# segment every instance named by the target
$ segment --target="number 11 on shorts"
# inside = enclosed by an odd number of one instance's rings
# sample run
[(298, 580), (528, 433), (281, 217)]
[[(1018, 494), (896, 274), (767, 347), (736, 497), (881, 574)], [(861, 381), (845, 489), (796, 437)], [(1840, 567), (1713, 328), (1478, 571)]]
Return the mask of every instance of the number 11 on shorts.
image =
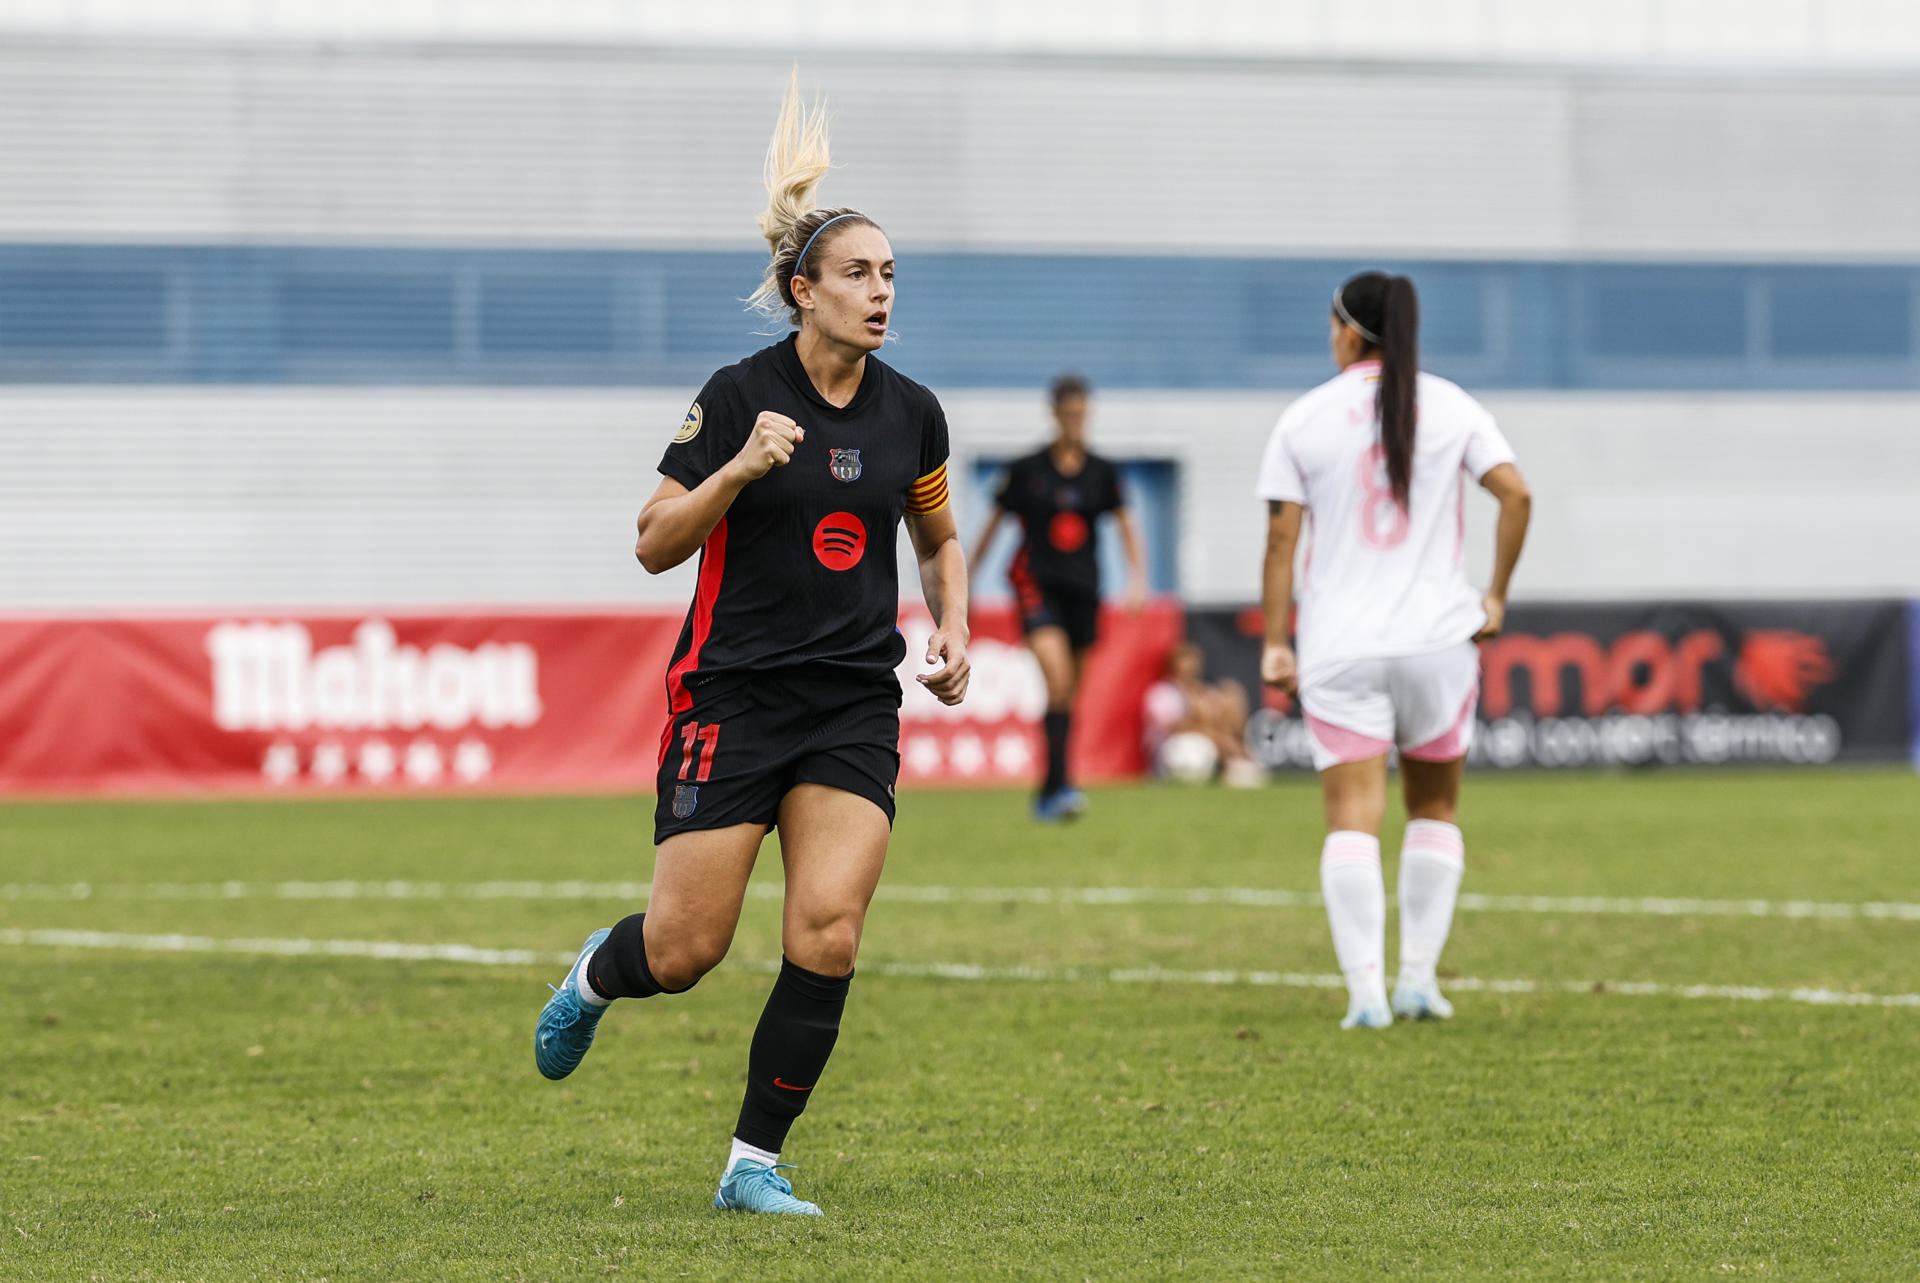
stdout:
[(698, 783), (707, 781), (710, 775), (720, 730), (720, 724), (712, 724), (702, 727), (696, 722), (689, 721), (686, 725), (681, 736), (683, 743), (682, 764), (678, 773), (678, 779), (686, 781), (693, 763), (696, 744), (699, 749), (699, 768), (695, 779)]

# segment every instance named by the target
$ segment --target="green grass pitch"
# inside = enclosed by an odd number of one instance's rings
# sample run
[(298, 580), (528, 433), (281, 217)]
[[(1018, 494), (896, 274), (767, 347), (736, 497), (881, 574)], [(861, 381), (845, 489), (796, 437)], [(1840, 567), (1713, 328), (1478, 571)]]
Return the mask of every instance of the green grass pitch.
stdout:
[[(530, 1029), (564, 951), (633, 907), (600, 885), (475, 888), (478, 883), (646, 880), (650, 798), (0, 805), (0, 1280), (485, 1279), (1215, 1279), (1413, 1277), (1906, 1279), (1920, 1276), (1920, 998), (1920, 916), (1920, 778), (1892, 771), (1472, 777), (1465, 810), (1469, 893), (1557, 899), (1462, 908), (1445, 964), (1459, 1012), (1453, 1023), (1343, 1034), (1344, 993), (1249, 973), (1329, 974), (1334, 964), (1319, 908), (1086, 894), (1089, 888), (1316, 890), (1318, 791), (1305, 779), (1250, 793), (1141, 787), (1097, 791), (1078, 826), (1035, 828), (1012, 792), (908, 795), (834, 1064), (788, 1146), (799, 1192), (827, 1208), (820, 1222), (746, 1218), (709, 1209), (777, 936), (777, 900), (751, 897), (730, 963), (686, 997), (616, 1007), (579, 1072), (557, 1085), (534, 1073)], [(537, 963), (261, 953), (295, 940), (450, 944), (538, 953)], [(1568, 897), (1681, 897), (1768, 904), (1593, 912)], [(129, 947), (129, 933), (211, 938), (223, 952)], [(1852, 1004), (1793, 1000), (1805, 989), (1893, 998)], [(1768, 996), (1685, 996), (1685, 986), (1746, 986)], [(50, 931), (120, 933), (81, 948)], [(1028, 971), (926, 974), (928, 963)], [(1787, 911), (1789, 900), (1883, 908)]]

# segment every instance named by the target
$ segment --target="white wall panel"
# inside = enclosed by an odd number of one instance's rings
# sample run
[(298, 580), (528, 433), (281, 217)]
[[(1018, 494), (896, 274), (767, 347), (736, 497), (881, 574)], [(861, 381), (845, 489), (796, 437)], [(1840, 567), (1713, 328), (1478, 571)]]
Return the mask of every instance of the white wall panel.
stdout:
[(0, 47), (0, 237), (38, 239), (226, 240), (246, 235), (246, 217), (235, 180), (248, 166), (241, 70), (232, 59), (193, 55)]
[[(1491, 77), (1380, 76), (1191, 66), (1138, 72), (1110, 67), (975, 71), (966, 76), (965, 240), (992, 245), (1344, 249), (1383, 246), (1527, 256), (1565, 248), (1572, 224), (1563, 145), (1568, 132), (1567, 88), (1550, 80)], [(849, 128), (848, 157), (858, 157), (858, 134)], [(862, 117), (849, 102), (849, 122)]]
[(1910, 66), (1920, 63), (1920, 15), (1901, 0), (1340, 0), (947, 0), (939, 4), (876, 5), (855, 0), (706, 0), (699, 4), (638, 3), (634, 0), (569, 0), (562, 4), (512, 0), (116, 0), (10, 0), (0, 8), (0, 30), (201, 38), (436, 40), (451, 42), (559, 42), (748, 47), (792, 53), (846, 48), (1167, 52), (1332, 58), (1678, 64), (1762, 62), (1792, 66)]
[[(643, 428), (684, 414), (683, 398), (619, 393), (95, 390), (63, 389), (0, 392), (0, 604), (166, 605), (622, 602), (650, 588), (632, 555), (634, 515), (656, 483), (650, 446), (671, 436)], [(673, 597), (690, 591), (690, 569), (656, 590)]]
[(1572, 160), (1579, 166), (1575, 243), (1602, 253), (1639, 253), (1700, 246), (1711, 256), (1869, 257), (1887, 248), (1911, 255), (1920, 242), (1920, 85), (1896, 92), (1801, 85), (1591, 85), (1574, 95)]
[[(692, 391), (17, 389), (0, 391), (0, 608), (55, 607), (616, 603), (688, 599), (691, 567), (650, 580), (631, 559), (633, 514), (657, 481), (653, 468)], [(1920, 594), (1920, 397), (1504, 395), (1487, 399), (1511, 437), (1538, 495), (1535, 531), (1517, 583), (1533, 598)], [(1268, 428), (1288, 397), (1112, 393), (1095, 402), (1094, 439), (1110, 453), (1176, 459), (1183, 469), (1181, 579), (1192, 600), (1240, 602), (1256, 595), (1264, 514), (1251, 495), (1252, 473)], [(1046, 431), (1042, 399), (1030, 393), (967, 393), (945, 397), (959, 458), (953, 471), (967, 535), (977, 527), (980, 497), (967, 486), (968, 460), (1027, 447)], [(1491, 503), (1475, 497), (1468, 538), (1482, 575), (1490, 542)]]
[[(1898, 160), (1920, 155), (1920, 84), (1906, 80), (1633, 79), (1624, 73), (1325, 66), (1285, 63), (823, 54), (806, 58), (806, 85), (827, 92), (837, 112), (837, 170), (826, 197), (870, 208), (905, 245), (952, 247), (1412, 253), (1512, 257), (1604, 254), (1889, 257), (1920, 255), (1920, 168)], [(754, 246), (761, 159), (789, 56), (608, 49), (95, 46), (0, 46), (0, 239), (403, 244)]]

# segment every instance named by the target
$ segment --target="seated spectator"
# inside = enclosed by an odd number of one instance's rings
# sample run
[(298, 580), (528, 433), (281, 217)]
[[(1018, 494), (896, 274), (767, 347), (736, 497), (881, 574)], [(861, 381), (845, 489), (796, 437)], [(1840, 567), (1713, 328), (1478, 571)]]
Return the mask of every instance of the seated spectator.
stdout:
[(1264, 782), (1264, 772), (1244, 747), (1249, 704), (1245, 689), (1235, 680), (1205, 681), (1205, 653), (1193, 641), (1182, 641), (1169, 655), (1166, 676), (1149, 688), (1144, 698), (1144, 721), (1147, 757), (1156, 775), (1189, 783), (1213, 778), (1216, 773), (1231, 787), (1255, 787)]

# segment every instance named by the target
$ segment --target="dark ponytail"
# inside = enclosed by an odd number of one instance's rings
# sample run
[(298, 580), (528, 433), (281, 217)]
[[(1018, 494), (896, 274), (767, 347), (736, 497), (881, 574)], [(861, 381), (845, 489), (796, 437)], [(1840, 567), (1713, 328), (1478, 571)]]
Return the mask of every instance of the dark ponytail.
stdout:
[(1366, 272), (1349, 279), (1334, 296), (1335, 315), (1356, 331), (1380, 357), (1381, 372), (1376, 401), (1381, 443), (1392, 494), (1404, 511), (1409, 503), (1417, 414), (1417, 396), (1419, 307), (1416, 289), (1408, 277), (1379, 272)]

